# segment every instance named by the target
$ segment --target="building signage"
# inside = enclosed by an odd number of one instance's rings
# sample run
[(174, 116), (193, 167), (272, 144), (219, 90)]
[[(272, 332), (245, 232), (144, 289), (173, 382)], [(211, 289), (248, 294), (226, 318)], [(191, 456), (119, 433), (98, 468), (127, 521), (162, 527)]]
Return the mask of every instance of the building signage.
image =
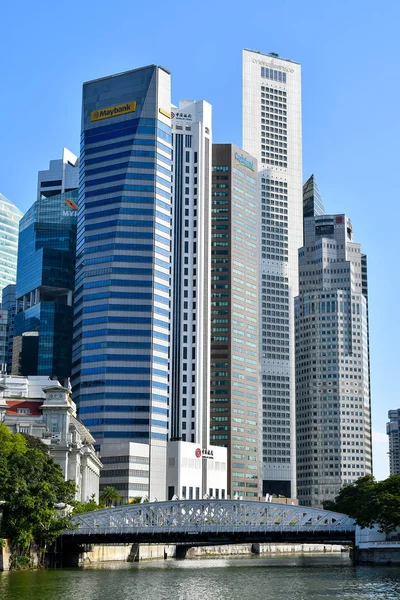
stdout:
[(169, 119), (171, 119), (171, 114), (163, 109), (161, 108), (159, 108), (159, 113), (160, 113)]
[(278, 70), (286, 72), (293, 73), (294, 69), (293, 68), (285, 67), (279, 64), (276, 64), (274, 60), (268, 62), (258, 59), (253, 59), (253, 63), (272, 68)]
[(175, 112), (177, 113), (172, 112), (171, 114), (171, 118), (174, 119), (174, 118), (180, 120), (188, 121), (192, 121), (192, 114), (188, 113), (180, 112)]
[(201, 448), (196, 448), (195, 453), (196, 458), (200, 458), (201, 457), (205, 459), (214, 459), (214, 451), (210, 449), (204, 449), (206, 448), (200, 449)]
[(251, 161), (243, 155), (237, 152), (235, 154), (235, 158), (237, 162), (238, 162), (243, 166), (250, 169), (250, 170), (254, 171), (254, 163), (255, 162)]
[(78, 206), (77, 205), (73, 200), (67, 198), (65, 199), (65, 203), (69, 208), (71, 210), (63, 210), (62, 212), (62, 216), (65, 217), (76, 217), (77, 215)]
[(66, 205), (73, 210), (77, 210), (78, 208), (77, 204), (72, 200), (66, 198), (65, 201)]
[(92, 122), (117, 116), (120, 116), (127, 113), (131, 113), (136, 111), (136, 101), (134, 101), (99, 109), (91, 112), (90, 119)]

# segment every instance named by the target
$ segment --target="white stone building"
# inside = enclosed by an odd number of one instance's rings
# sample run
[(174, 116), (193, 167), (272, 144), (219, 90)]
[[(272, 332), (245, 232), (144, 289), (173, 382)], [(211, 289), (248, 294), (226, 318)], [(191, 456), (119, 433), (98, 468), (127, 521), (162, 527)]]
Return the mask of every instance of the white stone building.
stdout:
[[(172, 163), (173, 201), (171, 328), (169, 433), (167, 448), (167, 497), (203, 498), (206, 494), (213, 495), (217, 489), (220, 497), (225, 497), (227, 476), (226, 460), (227, 449), (210, 446), (210, 321), (211, 211), (212, 123), (212, 106), (206, 101), (180, 100), (179, 106), (171, 105), (171, 120), (173, 139), (173, 159)], [(214, 482), (213, 464), (220, 466), (219, 481)], [(214, 452), (219, 460), (213, 460)]]
[(61, 386), (58, 381), (50, 381), (47, 377), (39, 376), (22, 377), (14, 376), (1, 376), (0, 381), (0, 420), (14, 433), (20, 432), (28, 434), (39, 439), (48, 446), (49, 454), (61, 468), (66, 480), (73, 480), (77, 487), (76, 499), (86, 503), (93, 494), (97, 502), (99, 495), (99, 481), (102, 464), (92, 445), (95, 441), (89, 431), (76, 417), (76, 407), (69, 395), (69, 390)]
[(295, 382), (294, 298), (298, 295), (298, 250), (302, 245), (302, 126), (301, 103), (301, 65), (290, 60), (279, 58), (277, 54), (264, 54), (249, 50), (243, 50), (243, 149), (258, 159), (259, 183), (260, 270), (259, 275), (261, 300), (260, 305), (260, 342), (261, 353), (263, 428), (263, 463), (262, 467), (263, 493), (281, 494), (290, 497), (296, 497)]

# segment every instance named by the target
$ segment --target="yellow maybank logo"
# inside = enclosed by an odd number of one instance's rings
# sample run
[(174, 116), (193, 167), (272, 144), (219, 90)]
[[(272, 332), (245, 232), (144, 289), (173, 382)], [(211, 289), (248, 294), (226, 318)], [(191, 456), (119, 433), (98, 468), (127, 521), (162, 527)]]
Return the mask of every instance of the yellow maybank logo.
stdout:
[(90, 117), (90, 121), (96, 121), (113, 117), (118, 116), (136, 111), (136, 101), (132, 102), (129, 102), (97, 110), (91, 112)]

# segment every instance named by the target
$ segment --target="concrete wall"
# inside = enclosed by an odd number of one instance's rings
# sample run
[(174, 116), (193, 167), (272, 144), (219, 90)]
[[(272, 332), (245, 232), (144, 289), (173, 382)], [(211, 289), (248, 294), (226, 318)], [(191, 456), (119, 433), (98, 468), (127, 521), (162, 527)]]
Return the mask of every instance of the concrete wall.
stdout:
[(341, 552), (345, 550), (345, 547), (340, 545), (322, 544), (301, 544), (267, 543), (262, 544), (253, 544), (253, 553), (262, 555), (267, 554), (272, 554), (305, 553), (326, 553)]
[(252, 554), (252, 544), (238, 544), (236, 545), (220, 545), (210, 546), (192, 547), (187, 549), (186, 554), (186, 558), (193, 558), (205, 556), (225, 556), (248, 555)]
[(95, 545), (91, 546), (91, 550), (87, 552), (83, 552), (79, 559), (79, 564), (84, 564), (99, 563), (113, 561), (127, 561), (131, 551), (132, 544), (115, 544), (111, 545)]
[(0, 572), (4, 571), (8, 571), (10, 567), (10, 550), (8, 540), (4, 540), (4, 547), (1, 543), (0, 546)]

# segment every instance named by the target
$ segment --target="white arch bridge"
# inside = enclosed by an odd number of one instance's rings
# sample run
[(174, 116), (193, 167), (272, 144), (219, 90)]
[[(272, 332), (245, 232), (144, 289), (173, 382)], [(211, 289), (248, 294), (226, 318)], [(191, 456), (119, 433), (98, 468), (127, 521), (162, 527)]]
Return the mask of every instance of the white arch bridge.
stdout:
[(66, 530), (62, 536), (62, 542), (69, 545), (84, 544), (129, 542), (136, 543), (166, 543), (194, 545), (276, 541), (344, 543), (354, 543), (356, 526), (354, 520), (346, 515), (320, 509), (266, 502), (234, 500), (178, 500), (172, 501), (134, 504), (80, 514), (73, 518), (74, 529)]

